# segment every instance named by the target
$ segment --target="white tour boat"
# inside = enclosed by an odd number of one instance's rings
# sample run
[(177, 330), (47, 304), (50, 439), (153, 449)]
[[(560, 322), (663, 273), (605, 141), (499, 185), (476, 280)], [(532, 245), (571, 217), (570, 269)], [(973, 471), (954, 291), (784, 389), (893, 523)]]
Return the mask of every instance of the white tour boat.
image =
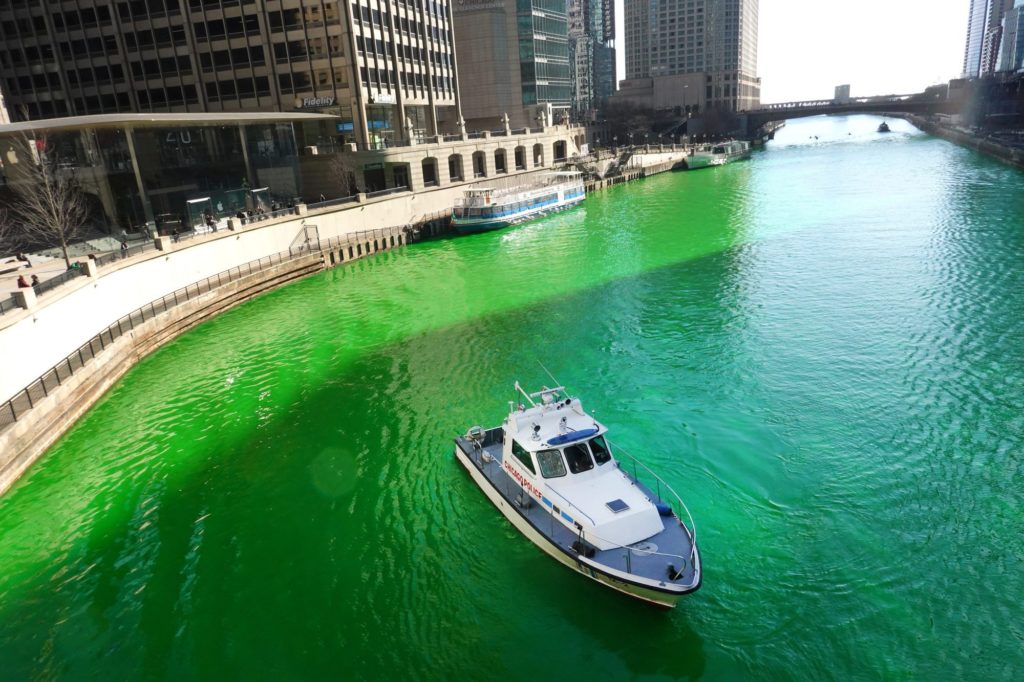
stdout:
[(581, 402), (558, 387), (527, 394), (516, 381), (517, 401), (510, 401), (510, 413), (501, 426), (488, 429), (474, 427), (455, 441), (455, 455), (485, 494), (521, 533), (558, 561), (592, 579), (621, 592), (661, 606), (672, 607), (680, 597), (700, 588), (702, 575), (692, 518), (683, 502), (665, 482), (639, 462), (619, 450), (615, 456), (605, 435), (607, 429), (584, 411)]
[(477, 187), (465, 190), (464, 197), (456, 202), (452, 216), (452, 223), (459, 232), (464, 234), (497, 229), (575, 205), (583, 201), (585, 194), (582, 173), (567, 171), (544, 174), (539, 184), (503, 189), (488, 187)]
[(726, 142), (708, 145), (699, 149), (688, 156), (686, 160), (687, 168), (691, 170), (711, 166), (719, 166), (736, 160), (748, 158), (751, 152), (751, 146), (750, 142), (738, 140), (731, 140)]

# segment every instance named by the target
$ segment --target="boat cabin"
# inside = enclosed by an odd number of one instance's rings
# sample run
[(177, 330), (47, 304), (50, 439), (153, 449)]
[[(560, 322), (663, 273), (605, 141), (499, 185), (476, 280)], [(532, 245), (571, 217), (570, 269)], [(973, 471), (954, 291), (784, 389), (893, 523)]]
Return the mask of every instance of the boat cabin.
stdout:
[(554, 518), (600, 550), (629, 545), (651, 537), (665, 529), (657, 506), (617, 466), (610, 446), (604, 435), (607, 429), (585, 413), (579, 400), (565, 395), (562, 387), (540, 391), (527, 397), (540, 397), (540, 402), (529, 405), (513, 403), (510, 413), (503, 426), (503, 466), (531, 497), (530, 503), (543, 504)]

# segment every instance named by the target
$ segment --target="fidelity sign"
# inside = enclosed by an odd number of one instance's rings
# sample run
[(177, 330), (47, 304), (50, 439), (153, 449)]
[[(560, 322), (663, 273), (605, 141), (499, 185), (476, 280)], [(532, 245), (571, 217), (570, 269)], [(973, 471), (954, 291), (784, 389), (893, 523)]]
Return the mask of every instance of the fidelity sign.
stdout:
[(296, 98), (296, 102), (297, 108), (323, 108), (333, 106), (335, 102), (335, 97), (308, 97), (302, 99)]

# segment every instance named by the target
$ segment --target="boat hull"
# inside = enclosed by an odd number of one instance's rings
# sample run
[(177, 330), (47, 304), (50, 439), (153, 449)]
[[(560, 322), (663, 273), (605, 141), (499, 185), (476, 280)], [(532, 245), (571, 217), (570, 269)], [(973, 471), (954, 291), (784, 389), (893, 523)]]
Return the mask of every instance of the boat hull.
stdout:
[[(680, 597), (698, 590), (701, 584), (682, 590), (665, 590), (643, 585), (629, 579), (627, 574), (605, 567), (562, 548), (539, 531), (522, 513), (515, 504), (504, 497), (458, 444), (455, 445), (455, 456), (488, 498), (517, 530), (547, 554), (569, 568), (612, 589), (663, 608), (674, 608)], [(695, 560), (699, 566), (699, 554), (695, 554)]]
[(559, 203), (541, 207), (537, 209), (499, 218), (474, 219), (452, 217), (452, 225), (461, 234), (470, 234), (501, 229), (535, 218), (569, 208), (584, 201), (585, 195), (581, 195), (570, 197)]

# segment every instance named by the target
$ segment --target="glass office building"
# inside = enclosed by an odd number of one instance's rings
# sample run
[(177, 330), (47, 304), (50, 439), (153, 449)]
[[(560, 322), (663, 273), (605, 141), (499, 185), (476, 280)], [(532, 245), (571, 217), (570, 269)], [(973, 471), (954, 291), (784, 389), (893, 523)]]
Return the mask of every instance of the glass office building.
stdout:
[(98, 114), (153, 112), (271, 112), (308, 111), (334, 114), (342, 119), (327, 139), (305, 141), (307, 145), (355, 142), (366, 145), (409, 144), (440, 133), (456, 132), (459, 116), (450, 1), (374, 0), (67, 0), (46, 2), (0, 1), (0, 77), (13, 118), (41, 119)]

